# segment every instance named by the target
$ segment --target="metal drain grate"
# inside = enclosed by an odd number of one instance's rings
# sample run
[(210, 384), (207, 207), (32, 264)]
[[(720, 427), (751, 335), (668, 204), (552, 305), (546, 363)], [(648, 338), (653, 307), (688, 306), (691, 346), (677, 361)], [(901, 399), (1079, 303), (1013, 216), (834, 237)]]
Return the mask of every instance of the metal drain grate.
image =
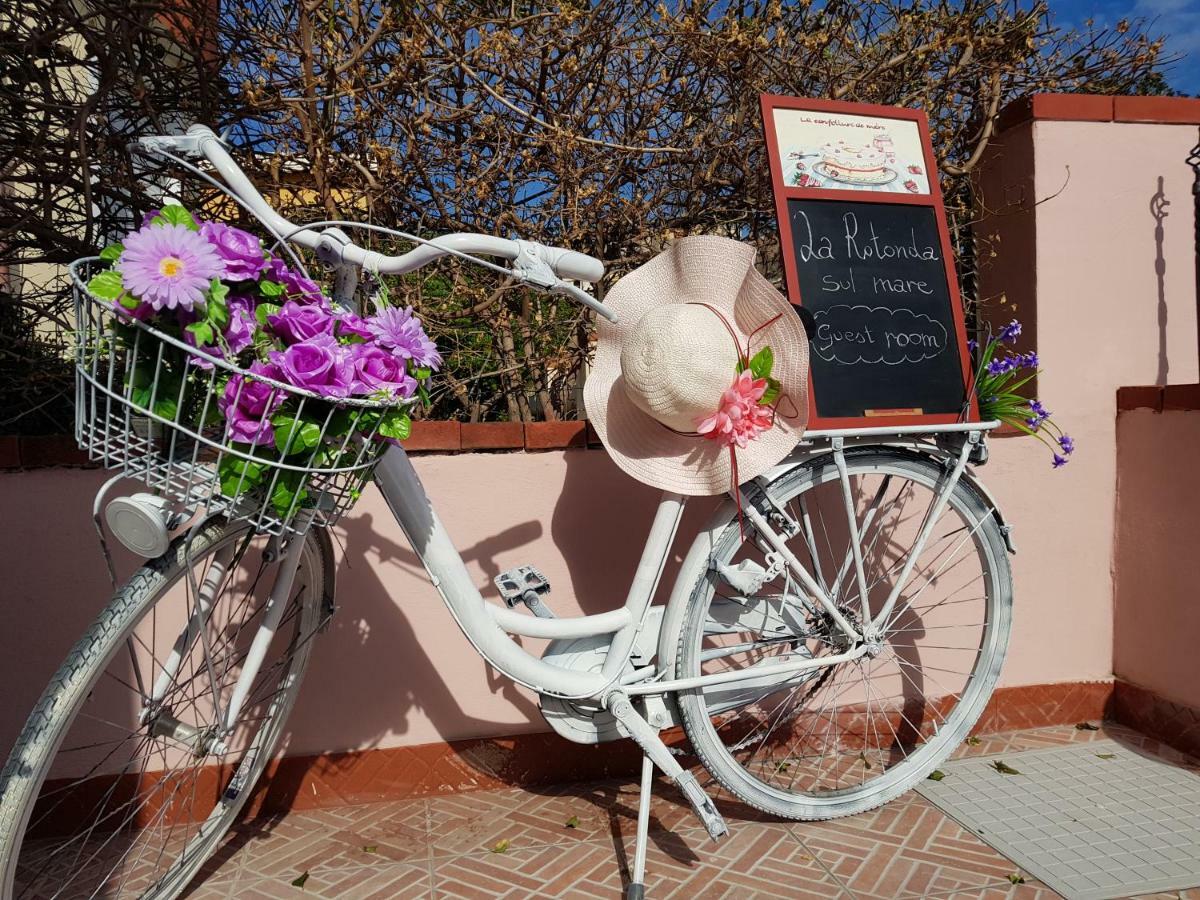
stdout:
[[(1200, 885), (1200, 775), (1134, 751), (1113, 740), (1098, 740), (1060, 748), (963, 759), (942, 765), (946, 776), (941, 782), (927, 781), (917, 788), (921, 794), (1028, 873), (1071, 900), (1100, 900)], [(1002, 775), (992, 765), (998, 758), (1021, 774)]]

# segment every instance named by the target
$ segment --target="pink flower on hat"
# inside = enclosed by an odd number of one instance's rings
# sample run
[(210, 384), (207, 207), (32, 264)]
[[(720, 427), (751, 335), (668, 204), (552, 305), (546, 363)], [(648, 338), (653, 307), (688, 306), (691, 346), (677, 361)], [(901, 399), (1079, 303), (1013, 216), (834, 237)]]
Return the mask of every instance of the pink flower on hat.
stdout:
[(720, 404), (716, 412), (699, 423), (696, 431), (708, 439), (720, 441), (731, 446), (746, 447), (748, 442), (772, 427), (774, 420), (774, 409), (759, 402), (768, 388), (767, 378), (755, 379), (750, 370), (745, 370), (736, 376), (732, 385), (722, 393)]

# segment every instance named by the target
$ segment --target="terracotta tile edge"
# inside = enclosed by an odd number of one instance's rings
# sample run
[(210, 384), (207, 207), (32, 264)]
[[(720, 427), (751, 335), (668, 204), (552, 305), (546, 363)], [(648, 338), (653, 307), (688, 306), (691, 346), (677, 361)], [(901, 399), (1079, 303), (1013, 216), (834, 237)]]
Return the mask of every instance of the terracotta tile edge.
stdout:
[[(639, 770), (637, 748), (627, 741), (600, 747), (571, 743), (547, 731), (377, 749), (291, 757), (276, 762), (256, 790), (251, 814), (261, 815), (385, 800), (394, 801), (507, 787), (526, 787), (610, 777), (631, 777)], [(1114, 683), (1110, 680), (1002, 687), (996, 690), (975, 730), (989, 733), (1061, 725), (1104, 718), (1113, 707)], [(676, 728), (666, 739), (673, 744), (683, 739)]]
[(1115, 682), (1110, 714), (1115, 720), (1188, 755), (1200, 758), (1200, 708), (1170, 700), (1149, 689), (1118, 678)]
[(1200, 124), (1200, 99), (1184, 97), (1165, 97), (1134, 95), (1074, 94), (1059, 94), (1049, 93), (1028, 95), (1010, 102), (997, 114), (998, 131), (1004, 131), (1030, 121), (1089, 121), (1149, 124)]

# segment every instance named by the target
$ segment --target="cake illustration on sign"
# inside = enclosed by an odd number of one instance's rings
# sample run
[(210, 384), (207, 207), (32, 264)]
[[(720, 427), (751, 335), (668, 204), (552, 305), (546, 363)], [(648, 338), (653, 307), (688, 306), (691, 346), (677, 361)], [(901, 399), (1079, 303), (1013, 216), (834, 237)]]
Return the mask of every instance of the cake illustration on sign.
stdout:
[(856, 145), (843, 140), (827, 142), (821, 148), (821, 161), (814, 169), (825, 177), (848, 184), (876, 185), (885, 184), (895, 179), (898, 174), (886, 164), (894, 155), (887, 152), (890, 147), (890, 141), (885, 145), (878, 141), (864, 145)]

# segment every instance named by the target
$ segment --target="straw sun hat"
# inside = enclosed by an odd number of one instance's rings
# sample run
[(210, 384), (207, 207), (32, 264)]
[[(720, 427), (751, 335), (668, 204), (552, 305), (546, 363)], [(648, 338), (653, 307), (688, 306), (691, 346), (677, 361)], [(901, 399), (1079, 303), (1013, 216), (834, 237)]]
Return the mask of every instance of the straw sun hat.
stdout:
[[(755, 249), (743, 243), (713, 235), (678, 239), (668, 249), (618, 281), (603, 300), (617, 315), (618, 323), (599, 320), (597, 353), (583, 392), (587, 414), (614, 462), (634, 478), (654, 487), (686, 495), (716, 495), (758, 476), (782, 460), (798, 443), (807, 419), (808, 341), (800, 318), (785, 298), (754, 267)], [(762, 373), (766, 356), (773, 356), (769, 382), (749, 371), (739, 375), (739, 360)]]

